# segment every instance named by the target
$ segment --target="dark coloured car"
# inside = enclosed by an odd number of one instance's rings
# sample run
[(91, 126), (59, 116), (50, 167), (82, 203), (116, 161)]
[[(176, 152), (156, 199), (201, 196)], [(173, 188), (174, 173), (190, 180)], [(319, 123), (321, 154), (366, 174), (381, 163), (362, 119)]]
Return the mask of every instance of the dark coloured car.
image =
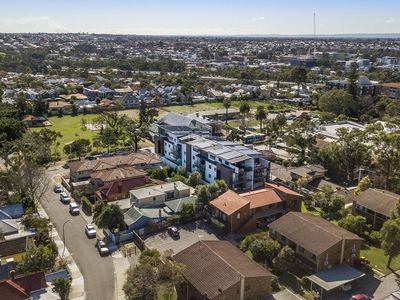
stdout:
[(168, 234), (172, 237), (179, 237), (180, 235), (179, 231), (176, 227), (172, 226), (170, 227), (168, 227)]

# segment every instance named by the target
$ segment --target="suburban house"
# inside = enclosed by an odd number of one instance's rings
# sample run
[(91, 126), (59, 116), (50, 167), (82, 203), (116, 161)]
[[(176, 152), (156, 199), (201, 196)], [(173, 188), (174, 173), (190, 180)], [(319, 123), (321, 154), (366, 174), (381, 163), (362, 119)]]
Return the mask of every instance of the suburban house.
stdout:
[(153, 207), (163, 205), (167, 201), (186, 197), (190, 196), (190, 187), (180, 181), (168, 183), (132, 190), (130, 192), (130, 198), (132, 204), (138, 207)]
[(230, 190), (220, 196), (214, 200), (210, 202), (211, 209), (213, 217), (224, 224), (228, 233), (253, 231), (258, 227), (263, 227), (290, 211), (301, 211), (301, 201), (303, 196), (285, 187), (267, 183), (265, 183), (265, 188), (238, 194)]
[(372, 226), (374, 230), (378, 230), (382, 227), (383, 223), (391, 217), (392, 211), (396, 210), (396, 205), (400, 196), (400, 195), (385, 190), (373, 188), (369, 188), (358, 195), (354, 197), (353, 204), (353, 214), (358, 215), (364, 216), (367, 220)]
[(271, 284), (272, 274), (266, 269), (248, 257), (236, 247), (227, 241), (200, 241), (177, 253), (171, 258), (177, 262), (184, 265), (183, 274), (185, 281), (181, 285), (177, 286), (178, 299), (194, 299), (198, 300), (209, 299), (255, 300), (260, 299), (264, 299), (271, 294)]
[(91, 160), (82, 160), (69, 163), (70, 175), (70, 181), (73, 182), (85, 181), (91, 179), (92, 173), (99, 171), (113, 169), (120, 167), (134, 167), (140, 169), (156, 168), (161, 166), (161, 161), (155, 156), (149, 153), (145, 152), (137, 152), (125, 155), (121, 155), (113, 156)]
[(35, 300), (40, 298), (40, 295), (46, 293), (46, 286), (47, 288), (46, 278), (44, 272), (40, 272), (27, 275), (18, 276), (14, 278), (9, 279), (0, 282), (0, 293), (1, 299), (14, 300), (24, 300), (31, 299)]
[(0, 231), (4, 234), (4, 239), (0, 243), (0, 261), (9, 262), (11, 261), (18, 262), (21, 260), (27, 249), (33, 242), (34, 237), (37, 235), (36, 231), (24, 227), (21, 223), (21, 217), (23, 216), (24, 212), (22, 204), (15, 204), (11, 205), (0, 207)]
[(393, 83), (383, 83), (378, 85), (377, 88), (377, 95), (382, 94), (384, 94), (389, 98), (393, 100), (400, 99), (400, 83), (396, 82), (391, 82)]
[(318, 216), (307, 213), (294, 212), (290, 212), (268, 225), (270, 237), (276, 240), (282, 244), (290, 247), (295, 251), (297, 264), (304, 269), (315, 273), (323, 270), (332, 268), (336, 265), (346, 263), (352, 266), (355, 259), (359, 258), (362, 238)]
[(127, 210), (124, 214), (124, 222), (128, 230), (131, 231), (135, 230), (140, 235), (142, 235), (152, 231), (151, 226), (156, 225), (164, 220), (169, 217), (176, 215), (180, 213), (184, 204), (191, 204), (197, 207), (197, 197), (193, 196), (190, 196), (182, 198), (166, 201), (163, 206), (155, 207), (141, 208), (133, 206)]

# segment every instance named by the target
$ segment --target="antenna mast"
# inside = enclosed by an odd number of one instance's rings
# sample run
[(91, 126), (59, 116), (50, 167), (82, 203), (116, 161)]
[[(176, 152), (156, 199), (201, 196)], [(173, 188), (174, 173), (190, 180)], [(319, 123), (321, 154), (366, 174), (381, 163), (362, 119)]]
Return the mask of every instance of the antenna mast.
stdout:
[(313, 54), (315, 58), (316, 48), (316, 14), (314, 11), (313, 15), (314, 35), (314, 50)]

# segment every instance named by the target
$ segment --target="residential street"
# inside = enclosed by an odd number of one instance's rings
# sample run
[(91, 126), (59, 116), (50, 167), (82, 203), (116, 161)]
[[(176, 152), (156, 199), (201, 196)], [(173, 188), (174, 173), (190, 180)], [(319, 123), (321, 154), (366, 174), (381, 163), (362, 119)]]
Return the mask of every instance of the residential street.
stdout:
[[(70, 216), (68, 206), (63, 204), (59, 200), (59, 194), (54, 193), (52, 189), (54, 183), (52, 179), (48, 191), (42, 199), (42, 204), (51, 220), (55, 225), (60, 236), (62, 239), (62, 226), (68, 219), (73, 219), (65, 225), (65, 242), (66, 246), (72, 255), (78, 266), (84, 278), (85, 283), (86, 299), (90, 300), (105, 299), (115, 299), (114, 272), (114, 267), (112, 257), (101, 257), (95, 247), (96, 239), (88, 239), (84, 231), (84, 227), (86, 222), (82, 216)], [(49, 177), (52, 178), (56, 175), (66, 170), (59, 168), (51, 167), (48, 171)]]

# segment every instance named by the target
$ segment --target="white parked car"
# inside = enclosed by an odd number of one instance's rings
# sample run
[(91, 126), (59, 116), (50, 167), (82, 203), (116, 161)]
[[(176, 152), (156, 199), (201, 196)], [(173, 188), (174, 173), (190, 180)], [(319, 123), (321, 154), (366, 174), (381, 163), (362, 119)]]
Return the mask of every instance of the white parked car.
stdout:
[(65, 204), (67, 204), (71, 202), (70, 198), (66, 192), (62, 192), (61, 194), (60, 192), (60, 201), (64, 203)]
[(75, 202), (71, 202), (69, 205), (69, 210), (72, 216), (73, 215), (79, 215), (80, 211), (79, 212), (79, 207)]
[(100, 254), (100, 255), (104, 256), (102, 255), (108, 255), (109, 253), (109, 249), (104, 241), (100, 240), (99, 240), (96, 245)]
[(89, 224), (88, 223), (85, 227), (85, 231), (86, 235), (90, 238), (92, 237), (96, 237), (96, 230), (93, 225)]

